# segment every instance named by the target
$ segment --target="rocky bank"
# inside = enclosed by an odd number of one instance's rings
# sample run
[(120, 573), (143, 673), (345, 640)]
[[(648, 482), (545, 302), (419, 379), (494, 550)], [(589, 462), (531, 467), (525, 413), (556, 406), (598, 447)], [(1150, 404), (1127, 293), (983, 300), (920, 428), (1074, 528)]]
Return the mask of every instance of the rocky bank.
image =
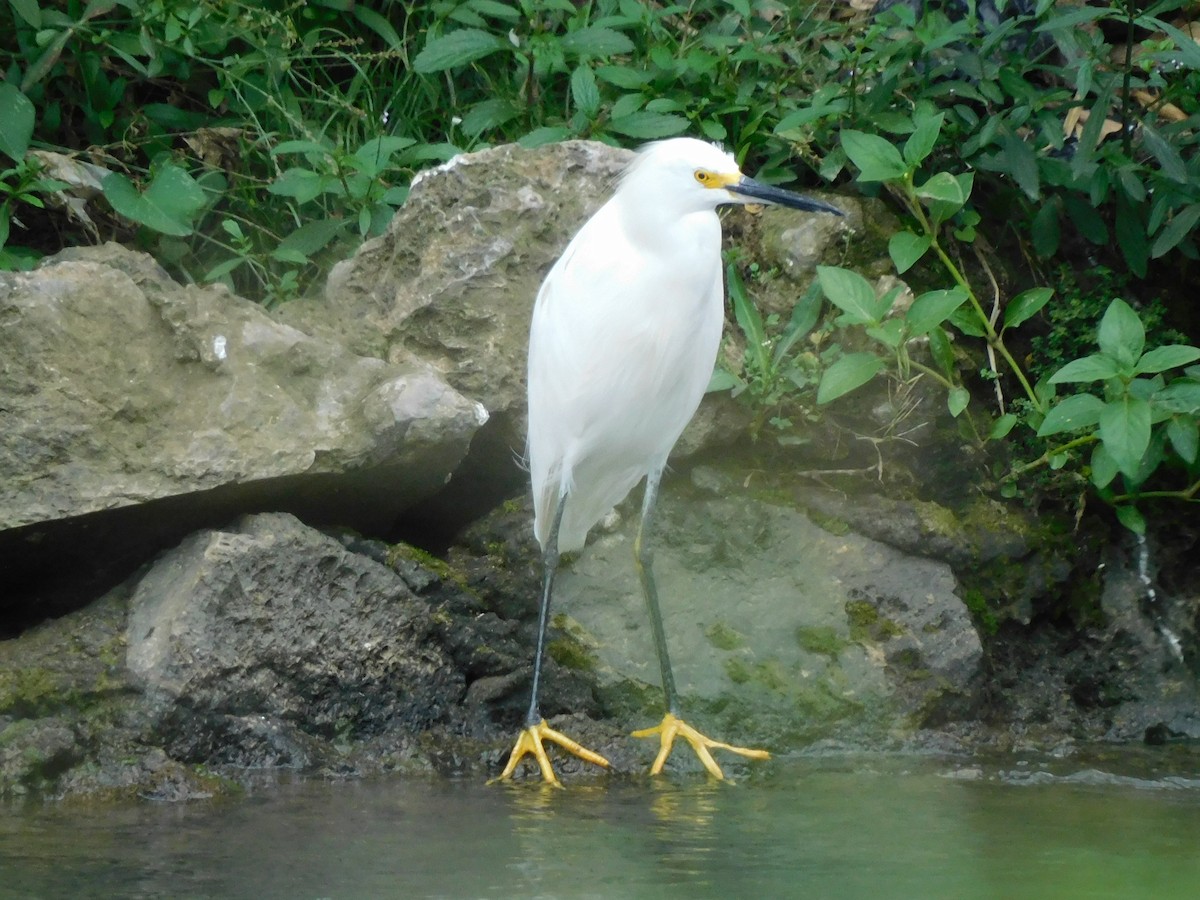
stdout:
[[(598, 144), (572, 142), (530, 150), (506, 146), (463, 157), (421, 177), (388, 231), (333, 271), (324, 294), (271, 313), (222, 289), (177, 285), (146, 256), (111, 245), (63, 252), (29, 273), (0, 273), (0, 793), (8, 797), (95, 794), (177, 799), (209, 796), (264, 768), (330, 774), (420, 770), (485, 777), (499, 767), (528, 698), (539, 562), (520, 467), (525, 340), (535, 287), (572, 232), (603, 199), (628, 154)], [(915, 425), (901, 442), (857, 441), (892, 418), (888, 396), (866, 394), (813, 428), (802, 446), (771, 451), (745, 442), (745, 414), (727, 396), (711, 396), (683, 440), (662, 497), (656, 561), (677, 677), (690, 716), (727, 740), (767, 746), (782, 755), (843, 747), (941, 750), (1056, 748), (1097, 740), (1165, 742), (1200, 738), (1200, 589), (1188, 560), (1196, 545), (1195, 525), (1176, 524), (1140, 546), (1096, 516), (1082, 524), (971, 494), (961, 471), (973, 461), (935, 398), (912, 397)], [(660, 716), (656, 666), (631, 565), (632, 502), (623, 504), (561, 573), (542, 711), (612, 759), (618, 775), (642, 772), (654, 753), (627, 736)], [(764, 309), (787, 312), (820, 261), (844, 262), (848, 246), (868, 277), (879, 277), (889, 220), (881, 205), (842, 198), (844, 222), (782, 210), (728, 217), (728, 238), (772, 277), (754, 286)], [(681, 752), (672, 771), (696, 770)]]

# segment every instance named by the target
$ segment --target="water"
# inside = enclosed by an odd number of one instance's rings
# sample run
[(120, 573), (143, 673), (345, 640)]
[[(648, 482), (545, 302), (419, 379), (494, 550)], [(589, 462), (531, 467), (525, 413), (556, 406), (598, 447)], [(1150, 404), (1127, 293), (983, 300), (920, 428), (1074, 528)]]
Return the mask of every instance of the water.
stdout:
[(1200, 897), (1200, 778), (1137, 767), (1126, 775), (1076, 762), (969, 764), (906, 758), (846, 757), (774, 763), (769, 773), (732, 786), (691, 779), (594, 782), (556, 791), (532, 784), (490, 788), (477, 781), (382, 779), (369, 781), (272, 783), (236, 800), (185, 804), (63, 805), (0, 812), (0, 897), (492, 898), (679, 897), (930, 898), (1055, 898), (1190, 898)]

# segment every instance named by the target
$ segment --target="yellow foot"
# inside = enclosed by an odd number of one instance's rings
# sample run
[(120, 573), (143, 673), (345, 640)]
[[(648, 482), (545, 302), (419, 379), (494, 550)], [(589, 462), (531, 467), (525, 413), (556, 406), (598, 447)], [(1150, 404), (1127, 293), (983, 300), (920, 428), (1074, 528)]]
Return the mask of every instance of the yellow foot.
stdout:
[(708, 772), (717, 779), (724, 779), (723, 772), (709, 751), (710, 748), (717, 748), (733, 752), (752, 759), (769, 759), (768, 751), (737, 747), (726, 743), (715, 741), (703, 735), (672, 714), (667, 713), (661, 723), (657, 726), (632, 732), (632, 736), (638, 738), (647, 738), (660, 735), (660, 750), (649, 774), (656, 775), (660, 773), (669, 754), (676, 736), (682, 737), (689, 743)]
[(562, 786), (552, 768), (543, 744), (543, 739), (553, 742), (579, 758), (603, 767), (609, 767), (608, 760), (571, 739), (565, 735), (550, 728), (544, 719), (536, 725), (527, 727), (521, 731), (504, 770), (497, 778), (490, 780), (489, 784), (509, 780), (521, 759), (528, 754), (532, 754), (539, 766), (545, 783), (558, 787)]

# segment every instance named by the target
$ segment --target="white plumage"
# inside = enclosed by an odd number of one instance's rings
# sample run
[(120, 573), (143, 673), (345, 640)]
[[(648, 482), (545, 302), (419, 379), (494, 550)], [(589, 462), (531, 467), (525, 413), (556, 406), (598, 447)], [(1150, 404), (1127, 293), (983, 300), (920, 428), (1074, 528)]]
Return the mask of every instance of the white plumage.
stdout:
[(694, 177), (697, 169), (727, 174), (738, 172), (732, 156), (693, 138), (651, 144), (639, 154), (610, 200), (579, 231), (545, 279), (535, 304), (529, 348), (529, 460), (535, 505), (535, 534), (544, 547), (561, 492), (569, 493), (559, 533), (559, 551), (580, 549), (590, 528), (647, 474), (660, 468), (700, 402), (713, 370), (723, 324), (723, 291), (718, 204), (741, 202), (726, 190), (705, 187)]
[(499, 780), (509, 779), (524, 756), (533, 755), (547, 783), (559, 784), (543, 745), (547, 740), (596, 765), (608, 766), (606, 759), (550, 727), (540, 714), (538, 694), (558, 553), (581, 548), (590, 527), (645, 477), (647, 489), (634, 552), (661, 670), (666, 713), (660, 726), (633, 732), (636, 737), (660, 737), (660, 750), (650, 774), (659, 774), (677, 735), (691, 744), (708, 773), (724, 777), (710, 750), (717, 748), (760, 760), (768, 753), (711, 740), (678, 718), (679, 705), (645, 537), (659, 477), (670, 451), (694, 413), (711, 378), (724, 320), (720, 222), (715, 211), (721, 204), (763, 202), (842, 214), (829, 204), (767, 186), (741, 175), (733, 156), (695, 139), (680, 138), (649, 145), (634, 160), (611, 199), (581, 228), (546, 277), (536, 300), (531, 329), (528, 368), (528, 454), (535, 505), (535, 533), (543, 551), (543, 577), (537, 641), (526, 721)]

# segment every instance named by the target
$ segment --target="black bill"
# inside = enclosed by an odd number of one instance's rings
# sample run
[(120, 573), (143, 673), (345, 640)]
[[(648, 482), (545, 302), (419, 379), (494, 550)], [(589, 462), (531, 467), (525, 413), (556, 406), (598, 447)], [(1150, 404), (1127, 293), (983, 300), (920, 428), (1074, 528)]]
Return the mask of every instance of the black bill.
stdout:
[(835, 206), (810, 197), (765, 184), (744, 176), (736, 183), (725, 187), (729, 192), (752, 199), (756, 202), (778, 205), (808, 211), (825, 212), (844, 217), (844, 212)]

